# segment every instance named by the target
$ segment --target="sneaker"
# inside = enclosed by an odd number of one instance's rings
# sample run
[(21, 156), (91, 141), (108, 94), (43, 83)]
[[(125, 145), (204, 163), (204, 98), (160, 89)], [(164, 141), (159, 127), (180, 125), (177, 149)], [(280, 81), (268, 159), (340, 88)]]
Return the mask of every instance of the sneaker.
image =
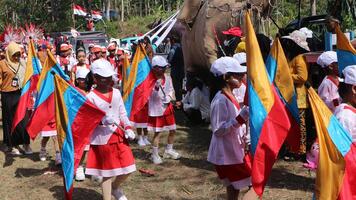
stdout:
[(141, 137), (139, 137), (137, 144), (140, 146), (146, 146), (146, 144), (143, 138)]
[(114, 196), (116, 200), (128, 200), (126, 196), (124, 195), (123, 191), (119, 188), (117, 189), (112, 191), (112, 195)]
[(20, 150), (16, 148), (12, 148), (11, 152), (9, 153), (12, 155), (21, 155), (23, 154), (19, 151)]
[(33, 152), (30, 146), (31, 145), (23, 145), (24, 154), (26, 155), (30, 155), (34, 153)]
[(150, 158), (153, 163), (159, 165), (157, 164), (161, 164), (163, 162), (160, 156), (157, 154), (152, 153)]
[(46, 161), (47, 155), (46, 149), (41, 149), (39, 153), (39, 157), (41, 161)]
[(61, 165), (62, 163), (61, 157), (60, 153), (56, 153), (55, 158), (55, 165)]
[(173, 159), (175, 160), (180, 158), (180, 154), (173, 149), (168, 150), (166, 149), (163, 156), (164, 158)]
[(91, 179), (93, 182), (97, 182), (97, 183), (101, 184), (103, 180), (103, 177), (95, 175), (93, 175), (92, 174)]
[(143, 140), (146, 146), (147, 145), (151, 145), (151, 143), (149, 141), (147, 136), (145, 136), (144, 135)]
[(83, 166), (79, 166), (76, 171), (75, 180), (78, 181), (84, 181), (85, 179), (84, 169)]

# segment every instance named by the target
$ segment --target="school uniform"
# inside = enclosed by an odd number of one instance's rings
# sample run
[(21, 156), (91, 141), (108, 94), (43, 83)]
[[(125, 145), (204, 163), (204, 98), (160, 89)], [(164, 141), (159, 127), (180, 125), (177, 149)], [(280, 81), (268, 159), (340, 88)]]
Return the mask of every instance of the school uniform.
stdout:
[(219, 177), (225, 186), (232, 185), (236, 190), (251, 185), (250, 171), (247, 165), (244, 161), (245, 153), (245, 149), (247, 138), (245, 127), (239, 122), (236, 119), (240, 112), (240, 106), (235, 98), (221, 91), (216, 94), (216, 95), (212, 101), (210, 115), (212, 131), (213, 132), (211, 142), (209, 148), (207, 160), (215, 165), (216, 170)]
[(50, 137), (55, 136), (57, 135), (56, 124), (54, 117), (53, 119), (48, 122), (44, 127), (40, 133), (41, 137)]
[(140, 111), (133, 116), (131, 121), (133, 126), (136, 128), (147, 128), (148, 124), (148, 102)]
[(326, 76), (323, 80), (318, 89), (318, 94), (330, 110), (333, 112), (338, 105), (340, 104), (341, 100), (338, 91), (339, 80), (336, 79), (331, 76)]
[(352, 137), (353, 142), (356, 142), (356, 108), (353, 107), (353, 106), (343, 103), (336, 107), (334, 114), (341, 124), (345, 129)]
[(86, 64), (79, 66), (77, 64), (72, 67), (70, 76), (72, 83), (75, 83), (76, 77), (76, 73), (77, 71), (82, 69), (86, 69), (90, 70), (90, 65), (88, 64)]
[[(136, 169), (134, 157), (127, 141), (124, 135), (124, 131), (123, 131), (114, 125), (99, 125), (94, 131), (91, 138), (91, 142), (87, 160), (86, 170), (86, 174), (107, 177), (113, 177), (134, 172)], [(106, 112), (106, 116), (114, 119), (116, 123), (122, 126), (125, 130), (130, 128), (130, 122), (127, 115), (120, 91), (114, 88), (113, 88), (108, 98), (94, 89), (86, 97), (100, 109)]]
[(155, 132), (160, 132), (165, 131), (176, 130), (176, 126), (174, 114), (174, 110), (173, 106), (170, 102), (174, 94), (174, 90), (171, 77), (165, 73), (164, 78), (157, 80), (156, 85), (153, 90), (149, 98), (148, 105), (148, 130)]
[(208, 121), (210, 116), (209, 117), (210, 107), (209, 96), (205, 96), (203, 92), (197, 87), (195, 87), (184, 96), (182, 100), (183, 105), (183, 109), (188, 118), (193, 122), (197, 122), (198, 123), (202, 121)]
[(244, 103), (245, 96), (246, 92), (246, 87), (245, 83), (242, 83), (240, 87), (238, 88), (233, 89), (232, 93), (233, 93), (236, 99), (239, 103), (240, 105)]

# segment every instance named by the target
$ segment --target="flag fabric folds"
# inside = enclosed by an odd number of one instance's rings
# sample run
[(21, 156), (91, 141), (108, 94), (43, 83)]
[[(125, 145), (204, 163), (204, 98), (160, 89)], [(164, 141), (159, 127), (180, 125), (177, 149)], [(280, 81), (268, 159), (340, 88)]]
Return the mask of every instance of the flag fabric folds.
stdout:
[(356, 51), (355, 49), (350, 42), (346, 37), (344, 33), (341, 31), (340, 26), (337, 26), (336, 28), (337, 44), (337, 52), (338, 62), (339, 74), (342, 75), (342, 72), (344, 68), (350, 65), (356, 65)]
[(127, 59), (124, 63), (123, 88), (123, 99), (125, 106), (129, 119), (130, 119), (144, 107), (148, 100), (154, 86), (156, 79), (154, 75), (151, 71), (151, 64), (149, 59), (143, 47), (139, 45), (135, 53), (131, 66), (127, 66)]
[(73, 184), (74, 173), (80, 162), (85, 146), (90, 143), (90, 136), (106, 114), (91, 103), (78, 91), (59, 76), (50, 74), (54, 77), (55, 90), (54, 88), (55, 114), (58, 141), (62, 159), (62, 167), (66, 191), (70, 191)]
[(54, 88), (54, 78), (51, 73), (53, 72), (69, 82), (69, 78), (63, 71), (52, 54), (48, 49), (47, 54), (48, 56), (45, 63), (41, 73), (39, 79), (37, 86), (37, 90), (38, 92), (34, 107), (35, 109), (27, 126), (27, 130), (30, 137), (34, 139), (37, 135), (49, 121), (54, 118), (55, 114), (54, 100), (53, 96)]
[(276, 89), (279, 95), (287, 109), (289, 118), (291, 123), (291, 127), (286, 141), (289, 145), (290, 151), (295, 152), (299, 151), (300, 141), (300, 125), (299, 110), (297, 104), (297, 99), (293, 81), (290, 71), (288, 62), (286, 58), (281, 44), (279, 38), (276, 38), (273, 43), (271, 48), (270, 53), (267, 59), (266, 65), (267, 71), (269, 75), (271, 83), (274, 83)]
[[(313, 88), (309, 87), (308, 90), (308, 96), (314, 118), (319, 144), (319, 164), (317, 170), (315, 194), (317, 199), (329, 200), (342, 199), (344, 200), (349, 199), (354, 199), (356, 196), (348, 196), (353, 193), (355, 195), (355, 182), (351, 183), (348, 178), (352, 178), (355, 180), (356, 175), (352, 175), (356, 167), (355, 156), (355, 144), (352, 144), (352, 140), (351, 136), (341, 125), (325, 104), (316, 93)], [(339, 196), (341, 189), (344, 189), (344, 197)], [(347, 177), (345, 173), (345, 166), (347, 174), (352, 176)], [(349, 170), (353, 168), (353, 172)]]
[(21, 92), (21, 95), (14, 118), (12, 126), (12, 132), (14, 131), (16, 127), (24, 118), (28, 109), (32, 106), (33, 106), (31, 102), (32, 101), (31, 96), (36, 94), (35, 93), (37, 92), (36, 87), (38, 82), (39, 76), (41, 69), (41, 64), (39, 59), (37, 56), (34, 45), (33, 41), (31, 38), (28, 48), (29, 48), (28, 53), (28, 59), (27, 59), (25, 75), (24, 81)]
[(250, 114), (250, 118), (251, 152), (253, 155), (252, 170), (251, 174), (252, 178), (252, 186), (257, 195), (262, 196), (264, 188), (272, 169), (272, 167), (277, 158), (279, 150), (287, 136), (290, 127), (290, 123), (287, 112), (275, 89), (274, 85), (270, 82), (253, 27), (251, 21), (248, 11), (245, 15), (246, 31), (246, 42), (248, 74), (248, 94)]
[(73, 11), (74, 15), (82, 16), (86, 16), (87, 14), (86, 10), (82, 7), (78, 5), (73, 5)]

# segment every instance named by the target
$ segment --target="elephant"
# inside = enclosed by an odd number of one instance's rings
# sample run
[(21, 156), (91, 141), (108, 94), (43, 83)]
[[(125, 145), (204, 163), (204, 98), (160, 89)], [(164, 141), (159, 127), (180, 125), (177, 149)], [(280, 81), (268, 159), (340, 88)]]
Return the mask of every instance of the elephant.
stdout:
[[(185, 0), (184, 4), (177, 17), (178, 23), (182, 23), (185, 28), (181, 34), (181, 40), (184, 58), (184, 62), (187, 72), (196, 73), (202, 71), (208, 71), (211, 65), (218, 57), (219, 48), (216, 37), (220, 42), (224, 38), (221, 32), (227, 30), (232, 27), (239, 26), (243, 29), (243, 24), (244, 14), (247, 9), (247, 5), (246, 1), (240, 0)], [(268, 16), (273, 0), (250, 0), (252, 18), (255, 28), (258, 29), (261, 16)]]

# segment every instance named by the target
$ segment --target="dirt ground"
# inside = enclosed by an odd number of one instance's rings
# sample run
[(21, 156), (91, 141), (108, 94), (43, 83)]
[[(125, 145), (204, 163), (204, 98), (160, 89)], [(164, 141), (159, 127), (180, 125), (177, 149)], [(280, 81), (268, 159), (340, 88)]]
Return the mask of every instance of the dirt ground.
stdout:
[[(140, 148), (132, 142), (132, 147), (136, 160), (138, 169), (143, 168), (154, 170), (157, 174), (153, 177), (147, 177), (136, 171), (123, 186), (126, 196), (131, 200), (156, 200), (160, 199), (169, 200), (186, 200), (225, 199), (225, 190), (217, 178), (216, 174), (212, 165), (206, 161), (208, 147), (210, 142), (211, 134), (208, 126), (186, 126), (185, 118), (181, 114), (177, 113), (177, 121), (178, 127), (175, 147), (182, 155), (182, 159), (175, 161), (169, 160), (165, 161), (162, 165), (156, 166), (150, 163), (148, 159), (150, 147)], [(20, 156), (14, 157), (3, 152), (0, 152), (0, 200), (40, 200), (63, 199), (63, 184), (59, 169), (54, 166), (54, 153), (51, 141), (48, 144), (48, 149), (52, 157), (48, 161), (42, 162), (38, 159), (38, 154), (40, 147), (40, 139), (38, 138), (32, 143), (32, 147), (35, 153), (30, 156)], [(280, 160), (274, 166), (271, 177), (266, 187), (264, 194), (263, 199), (277, 200), (286, 199), (311, 199), (313, 191), (315, 173), (302, 168), (302, 163), (298, 162), (285, 162)], [(88, 178), (83, 182), (74, 182), (75, 187), (73, 195), (73, 200), (96, 200), (101, 199), (101, 192), (100, 187), (97, 183), (93, 182)], [(163, 153), (163, 144), (160, 151)], [(2, 134), (1, 132), (0, 141), (2, 141)], [(161, 141), (165, 143), (166, 139)]]

